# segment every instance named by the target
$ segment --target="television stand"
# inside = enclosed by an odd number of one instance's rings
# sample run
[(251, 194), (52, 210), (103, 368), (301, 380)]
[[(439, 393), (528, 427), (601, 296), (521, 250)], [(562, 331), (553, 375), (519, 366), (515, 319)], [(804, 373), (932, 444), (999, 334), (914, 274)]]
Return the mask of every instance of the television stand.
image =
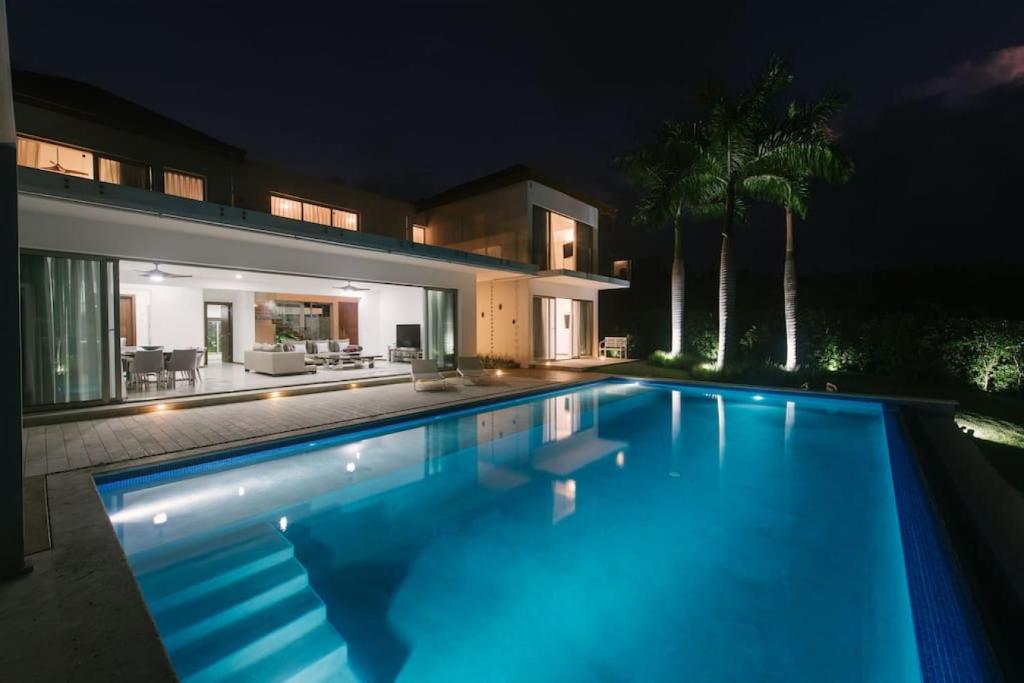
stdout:
[(399, 347), (389, 346), (389, 353), (388, 357), (389, 363), (399, 362), (408, 363), (415, 359), (421, 359), (423, 356), (422, 350), (417, 347)]

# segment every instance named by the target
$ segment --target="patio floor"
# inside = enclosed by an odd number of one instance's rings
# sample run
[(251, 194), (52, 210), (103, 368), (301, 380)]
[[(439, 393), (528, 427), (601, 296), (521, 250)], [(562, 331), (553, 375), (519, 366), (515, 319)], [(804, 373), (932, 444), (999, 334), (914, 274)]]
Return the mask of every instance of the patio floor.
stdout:
[(243, 365), (234, 363), (212, 363), (208, 366), (201, 368), (202, 380), (193, 384), (180, 380), (171, 386), (157, 388), (154, 383), (143, 388), (128, 387), (126, 398), (128, 402), (147, 400), (277, 388), (317, 384), (340, 383), (390, 376), (409, 375), (410, 365), (402, 363), (390, 364), (381, 360), (374, 368), (354, 368), (336, 369), (321, 367), (315, 373), (305, 374), (274, 376), (253, 372), (246, 372)]
[(496, 386), (467, 386), (448, 392), (415, 392), (408, 383), (350, 389), (272, 399), (145, 413), (29, 427), (23, 429), (25, 477), (30, 477), (114, 464), (159, 456), (170, 459), (216, 448), (225, 448), (254, 440), (291, 435), (305, 431), (345, 426), (382, 418), (398, 416), (441, 406), (452, 406), (485, 398), (514, 394), (545, 386), (585, 379), (580, 373), (539, 370), (509, 372), (506, 385)]

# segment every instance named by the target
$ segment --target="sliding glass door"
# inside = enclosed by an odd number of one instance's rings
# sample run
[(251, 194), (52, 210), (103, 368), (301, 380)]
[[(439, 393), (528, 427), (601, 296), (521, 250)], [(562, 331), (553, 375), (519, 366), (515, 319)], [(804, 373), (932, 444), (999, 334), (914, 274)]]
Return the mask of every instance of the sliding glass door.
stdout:
[(457, 321), (456, 312), (457, 294), (455, 290), (439, 289), (426, 289), (425, 308), (426, 335), (424, 357), (435, 361), (440, 369), (452, 369), (456, 368), (457, 344)]
[(24, 253), (21, 258), (22, 352), (24, 405), (28, 408), (63, 404), (107, 401), (118, 394), (117, 369), (113, 361), (116, 343), (114, 290), (116, 286), (112, 261), (85, 257)]
[(537, 360), (559, 360), (593, 356), (593, 301), (537, 296), (533, 298), (533, 357)]

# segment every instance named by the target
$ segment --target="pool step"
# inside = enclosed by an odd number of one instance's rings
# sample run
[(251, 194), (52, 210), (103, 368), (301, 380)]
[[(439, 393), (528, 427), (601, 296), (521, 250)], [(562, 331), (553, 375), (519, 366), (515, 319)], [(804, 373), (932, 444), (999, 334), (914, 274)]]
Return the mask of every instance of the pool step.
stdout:
[(180, 679), (187, 682), (235, 680), (282, 681), (353, 680), (347, 665), (347, 644), (326, 619), (326, 607), (310, 585), (307, 571), (295, 557), (292, 544), (270, 524), (261, 524), (223, 536), (170, 545), (131, 558), (141, 589)]
[(283, 536), (275, 532), (203, 552), (148, 572), (137, 569), (136, 574), (147, 602), (154, 613), (184, 603), (238, 581), (294, 557), (294, 548)]

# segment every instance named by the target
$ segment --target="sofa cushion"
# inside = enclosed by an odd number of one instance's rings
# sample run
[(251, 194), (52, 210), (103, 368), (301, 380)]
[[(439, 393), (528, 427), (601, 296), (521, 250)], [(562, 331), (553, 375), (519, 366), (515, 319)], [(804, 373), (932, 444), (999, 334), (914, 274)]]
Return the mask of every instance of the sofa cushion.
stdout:
[(318, 353), (330, 353), (330, 342), (325, 340), (320, 340), (315, 342), (316, 347), (315, 352)]

